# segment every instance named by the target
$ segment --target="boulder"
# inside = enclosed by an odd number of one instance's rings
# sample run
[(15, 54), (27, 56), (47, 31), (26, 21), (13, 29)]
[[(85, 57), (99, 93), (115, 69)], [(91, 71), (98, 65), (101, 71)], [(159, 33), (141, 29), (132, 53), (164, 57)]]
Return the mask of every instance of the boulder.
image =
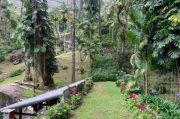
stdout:
[(0, 86), (0, 108), (1, 108), (8, 105), (12, 104), (20, 100), (22, 96), (22, 88), (21, 88), (16, 85), (8, 85), (6, 86)]
[(24, 60), (25, 55), (24, 54), (21, 50), (18, 50), (14, 51), (12, 53), (8, 54), (7, 58), (9, 62), (11, 62), (15, 65), (19, 64), (20, 63)]

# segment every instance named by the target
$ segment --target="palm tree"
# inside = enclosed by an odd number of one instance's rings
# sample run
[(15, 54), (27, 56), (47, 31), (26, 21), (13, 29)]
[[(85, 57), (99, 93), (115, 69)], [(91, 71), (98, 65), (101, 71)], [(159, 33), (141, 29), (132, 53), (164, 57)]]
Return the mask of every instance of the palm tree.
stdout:
[(71, 32), (72, 38), (72, 82), (75, 82), (75, 13), (76, 15), (75, 10), (76, 4), (76, 0), (72, 0), (73, 15), (72, 22), (72, 34)]

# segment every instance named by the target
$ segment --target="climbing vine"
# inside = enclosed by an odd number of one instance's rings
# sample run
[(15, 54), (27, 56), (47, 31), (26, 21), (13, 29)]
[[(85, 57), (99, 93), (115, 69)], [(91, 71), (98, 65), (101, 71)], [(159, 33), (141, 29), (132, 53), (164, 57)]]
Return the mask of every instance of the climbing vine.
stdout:
[(58, 67), (57, 62), (55, 58), (54, 45), (53, 41), (54, 37), (53, 32), (51, 26), (51, 24), (47, 10), (48, 9), (47, 2), (46, 0), (24, 0), (24, 6), (26, 9), (22, 24), (19, 24), (19, 26), (16, 31), (16, 32), (13, 37), (18, 39), (17, 40), (24, 46), (27, 59), (26, 63), (28, 63), (32, 65), (35, 70), (36, 74), (36, 78), (41, 77), (43, 81), (43, 85), (47, 86), (51, 86), (53, 85), (53, 81), (52, 77), (54, 73), (58, 71)]

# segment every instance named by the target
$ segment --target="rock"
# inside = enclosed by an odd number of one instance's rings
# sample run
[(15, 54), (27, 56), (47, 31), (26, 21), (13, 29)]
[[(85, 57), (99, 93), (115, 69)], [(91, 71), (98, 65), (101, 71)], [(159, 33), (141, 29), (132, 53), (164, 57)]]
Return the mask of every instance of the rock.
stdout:
[(0, 92), (0, 108), (4, 107), (10, 103), (8, 102), (14, 102), (12, 98), (9, 96), (5, 94)]
[(15, 61), (16, 57), (14, 54), (10, 54), (8, 58), (8, 61), (11, 62)]
[(11, 52), (13, 53), (8, 54), (7, 59), (9, 62), (13, 62), (14, 65), (21, 63), (24, 59), (25, 55), (24, 54), (21, 50), (17, 50), (15, 51)]
[(8, 85), (6, 86), (0, 86), (0, 108), (1, 108), (8, 105), (12, 104), (20, 100), (22, 96), (22, 88), (21, 88), (16, 85)]

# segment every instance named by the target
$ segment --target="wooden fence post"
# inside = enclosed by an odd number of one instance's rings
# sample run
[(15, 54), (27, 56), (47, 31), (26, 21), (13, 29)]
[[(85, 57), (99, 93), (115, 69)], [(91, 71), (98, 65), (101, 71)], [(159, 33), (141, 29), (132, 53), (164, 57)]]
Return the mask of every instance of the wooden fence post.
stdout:
[(0, 112), (3, 114), (3, 119), (16, 119), (15, 116), (15, 109), (7, 109)]
[(19, 111), (19, 119), (22, 119), (22, 108), (20, 108)]

